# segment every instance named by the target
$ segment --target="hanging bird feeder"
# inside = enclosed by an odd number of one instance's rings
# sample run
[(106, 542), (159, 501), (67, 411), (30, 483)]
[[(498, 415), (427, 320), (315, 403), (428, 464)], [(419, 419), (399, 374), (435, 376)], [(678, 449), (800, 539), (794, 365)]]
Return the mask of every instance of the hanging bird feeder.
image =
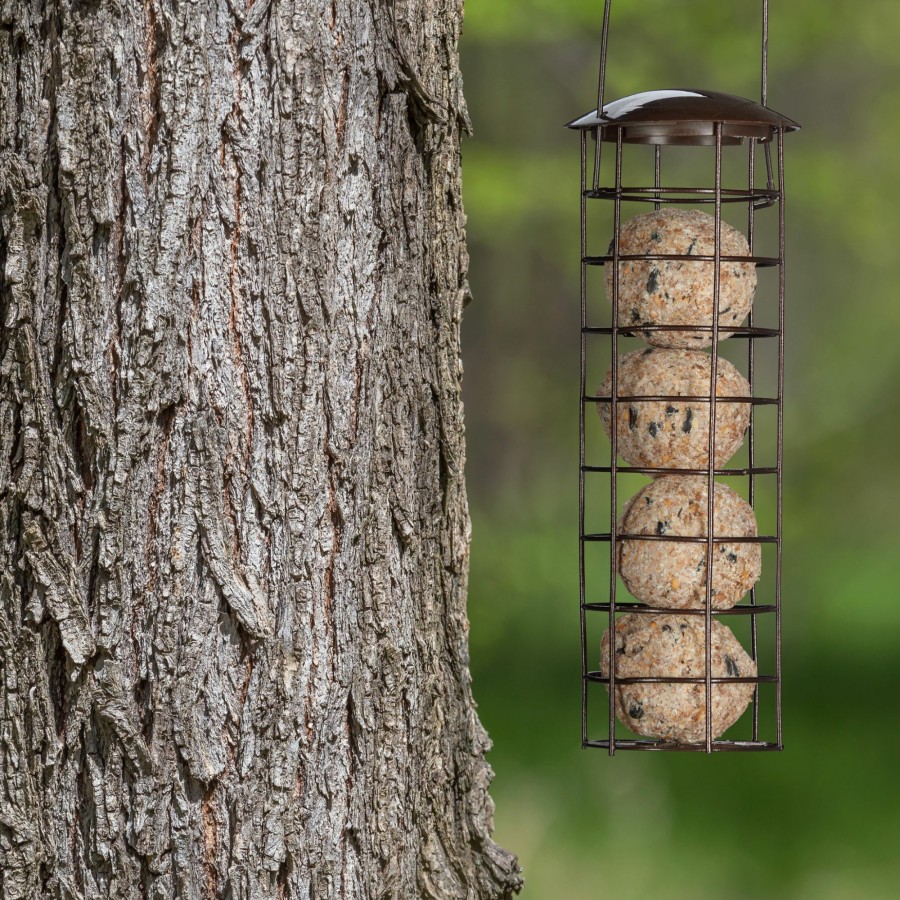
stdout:
[[(763, 3), (761, 103), (706, 90), (656, 90), (603, 103), (611, 0), (604, 9), (597, 109), (567, 125), (581, 135), (581, 384), (579, 503), (583, 746), (620, 750), (758, 751), (782, 749), (781, 678), (782, 460), (785, 280), (784, 135), (800, 126), (767, 107), (768, 7)], [(697, 147), (710, 156), (706, 181), (692, 188), (667, 184), (664, 147)], [(609, 441), (609, 465), (587, 458), (586, 418), (596, 408)], [(586, 379), (597, 336), (608, 336), (611, 366), (596, 393)], [(645, 184), (623, 184), (623, 168), (634, 171), (641, 161), (624, 157), (630, 145), (651, 145)], [(591, 267), (605, 267), (605, 287), (613, 317), (608, 327), (594, 323), (602, 303), (590, 286)], [(586, 530), (586, 519), (609, 493), (609, 532)], [(595, 218), (591, 204), (611, 206), (612, 234), (590, 235)], [(753, 308), (765, 292), (778, 302), (773, 321), (759, 325)], [(620, 478), (645, 475), (652, 479), (620, 506)], [(760, 532), (757, 513), (768, 490), (774, 527)], [(605, 543), (609, 549), (609, 581), (589, 564)], [(767, 436), (759, 426), (760, 409), (774, 406), (778, 420)], [(739, 183), (724, 183), (737, 168), (727, 154), (744, 154)], [(722, 350), (744, 340), (747, 349), (734, 364)], [(765, 229), (774, 242), (769, 256), (759, 251)], [(777, 353), (763, 354), (755, 349), (758, 341), (774, 342)], [(745, 206), (738, 228), (722, 217), (726, 205), (731, 219)], [(775, 443), (766, 460), (758, 431)], [(615, 150), (613, 166), (602, 157), (604, 144)], [(743, 644), (730, 626), (746, 623)], [(645, 211), (631, 217), (625, 214), (637, 205)], [(602, 237), (605, 254), (592, 244)], [(626, 340), (638, 347), (623, 354)], [(760, 389), (767, 375), (772, 389)]]

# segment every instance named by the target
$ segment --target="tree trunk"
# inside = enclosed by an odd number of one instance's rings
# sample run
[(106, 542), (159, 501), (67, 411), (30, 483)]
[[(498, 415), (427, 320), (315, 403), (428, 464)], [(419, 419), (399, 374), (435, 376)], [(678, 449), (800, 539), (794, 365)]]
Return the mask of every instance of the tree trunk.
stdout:
[(486, 737), (470, 692), (465, 604), (469, 535), (465, 490), (459, 326), (467, 289), (458, 141), (466, 120), (457, 55), (463, 0), (0, 0), (0, 756), (0, 895), (6, 900), (45, 898), (501, 898), (520, 886), (516, 859), (493, 844)]

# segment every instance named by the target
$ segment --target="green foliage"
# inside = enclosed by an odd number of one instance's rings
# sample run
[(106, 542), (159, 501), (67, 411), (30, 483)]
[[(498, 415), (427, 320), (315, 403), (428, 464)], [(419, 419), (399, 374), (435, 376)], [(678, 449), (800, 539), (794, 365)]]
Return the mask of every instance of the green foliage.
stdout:
[[(463, 54), (467, 96), (477, 136), (465, 146), (464, 172), (475, 301), (466, 311), (464, 345), (474, 539), (470, 594), (472, 665), (481, 714), (493, 738), (498, 840), (520, 854), (526, 873), (526, 899), (599, 898), (614, 890), (623, 898), (880, 898), (894, 895), (900, 867), (893, 843), (900, 830), (896, 753), (900, 730), (893, 687), (900, 677), (896, 498), (900, 492), (897, 458), (900, 424), (894, 410), (900, 378), (895, 246), (900, 229), (897, 158), (900, 3), (772, 2), (770, 104), (805, 125), (787, 140), (788, 304), (784, 581), (785, 743), (784, 754), (617, 755), (580, 750), (579, 630), (577, 605), (578, 141), (560, 125), (594, 103), (601, 0), (469, 0)], [(757, 95), (759, 3), (724, 4), (713, 0), (623, 0), (614, 4), (609, 96), (670, 85), (696, 85)], [(598, 281), (593, 310), (599, 320), (609, 313)], [(771, 314), (771, 290), (761, 287), (759, 313)], [(761, 439), (772, 438), (771, 424), (760, 424)]]

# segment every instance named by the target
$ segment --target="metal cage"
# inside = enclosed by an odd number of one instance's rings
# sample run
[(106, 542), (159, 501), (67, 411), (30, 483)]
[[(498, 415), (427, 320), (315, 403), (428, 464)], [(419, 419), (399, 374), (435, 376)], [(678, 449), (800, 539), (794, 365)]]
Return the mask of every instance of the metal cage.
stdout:
[[(582, 746), (609, 750), (722, 751), (766, 751), (782, 749), (781, 646), (782, 481), (785, 274), (784, 135), (800, 126), (767, 108), (768, 3), (763, 1), (761, 104), (726, 94), (693, 90), (653, 91), (603, 105), (611, 0), (605, 0), (597, 109), (567, 125), (581, 133), (581, 340), (579, 449), (579, 584), (582, 660)], [(700, 678), (659, 677), (631, 678), (616, 677), (616, 653), (611, 649), (608, 676), (590, 663), (600, 648), (588, 640), (588, 618), (598, 616), (609, 628), (612, 649), (617, 613), (699, 615), (705, 619), (705, 676)], [(709, 459), (707, 468), (654, 468), (620, 465), (617, 452), (618, 404), (636, 401), (676, 400), (710, 403)], [(703, 325), (641, 325), (633, 331), (619, 324), (620, 261), (683, 260), (713, 262), (714, 283), (711, 321)], [(710, 394), (701, 397), (625, 396), (618, 393), (619, 338), (663, 330), (702, 331), (712, 333)], [(704, 609), (664, 608), (617, 600), (617, 548), (623, 540), (695, 541), (706, 544), (706, 597)], [(617, 531), (617, 490), (619, 477), (623, 474), (706, 476), (708, 503), (706, 537), (623, 534)], [(732, 260), (777, 268), (777, 321), (764, 328), (755, 323), (752, 309), (744, 327), (727, 326), (730, 334), (747, 342), (746, 375), (751, 387), (749, 397), (716, 397), (719, 352), (720, 263)], [(631, 683), (692, 683), (705, 685), (706, 740), (695, 743), (616, 738), (615, 686)], [(712, 256), (624, 255), (618, 250), (623, 203), (652, 203), (656, 211), (666, 204), (708, 205), (715, 214), (715, 252)], [(775, 546), (774, 597), (759, 599), (755, 585), (747, 597), (730, 609), (712, 609), (714, 546), (749, 541)], [(775, 479), (775, 532), (750, 539), (715, 535), (714, 486), (717, 475), (748, 478), (748, 501), (756, 514), (759, 478)], [(716, 616), (750, 616), (750, 653), (755, 663), (759, 659), (760, 631), (767, 626), (774, 642), (774, 672), (753, 677), (713, 678), (711, 668), (711, 621)], [(712, 685), (728, 683), (754, 683), (750, 740), (713, 740)], [(724, 402), (750, 403), (750, 423), (745, 438), (749, 463), (735, 468), (715, 468), (716, 408)], [(663, 148), (672, 145), (713, 147), (712, 185), (688, 187), (668, 186), (661, 181)], [(611, 403), (610, 465), (591, 465), (586, 458), (585, 409), (599, 403)], [(608, 334), (611, 346), (611, 394), (603, 397), (589, 391), (586, 383), (589, 337)], [(722, 204), (746, 204), (749, 257), (732, 257), (721, 254)], [(610, 326), (594, 325), (588, 287), (588, 267), (613, 265)], [(586, 533), (586, 481), (608, 476), (610, 502), (609, 533)], [(588, 204), (613, 204), (613, 242), (607, 255), (588, 255)], [(653, 184), (623, 186), (623, 150), (632, 143), (653, 145)], [(755, 427), (757, 406), (777, 407), (775, 466), (758, 466)], [(777, 395), (757, 396), (758, 367), (755, 346), (758, 340), (777, 341)], [(597, 596), (598, 586), (586, 583), (586, 552), (595, 544), (609, 543), (608, 597)], [(756, 212), (777, 209), (777, 255), (755, 255)], [(745, 186), (723, 186), (723, 148), (746, 147), (748, 172)], [(607, 685), (606, 735), (595, 736), (590, 713), (593, 684)], [(774, 684), (774, 733), (763, 739), (760, 726), (760, 685)], [(601, 151), (604, 143), (615, 147), (614, 181), (608, 186), (601, 183)], [(765, 186), (757, 185), (758, 150), (765, 159)]]

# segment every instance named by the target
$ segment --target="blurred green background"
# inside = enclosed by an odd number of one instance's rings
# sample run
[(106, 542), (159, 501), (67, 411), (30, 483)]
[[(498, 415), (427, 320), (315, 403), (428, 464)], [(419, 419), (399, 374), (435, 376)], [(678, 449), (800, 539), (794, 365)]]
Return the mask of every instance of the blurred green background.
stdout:
[[(472, 670), (480, 714), (494, 741), (496, 839), (521, 857), (529, 900), (565, 898), (887, 898), (900, 892), (900, 719), (897, 700), (900, 671), (898, 399), (900, 369), (898, 264), (900, 173), (900, 4), (893, 0), (772, 0), (769, 105), (802, 123), (802, 132), (786, 137), (788, 270), (785, 439), (784, 674), (784, 754), (616, 754), (580, 749), (580, 669), (577, 562), (578, 249), (578, 137), (560, 126), (594, 104), (602, 0), (469, 0), (462, 51), (467, 97), (476, 134), (463, 148), (474, 302), (466, 309), (464, 333), (470, 500), (474, 526), (470, 597)], [(618, 0), (614, 2), (607, 97), (663, 87), (705, 87), (758, 98), (760, 2)], [(608, 324), (608, 305), (599, 279), (590, 296), (593, 323)], [(772, 289), (761, 274), (758, 325), (771, 311)], [(608, 497), (590, 481), (588, 502), (601, 512)], [(594, 698), (595, 726), (602, 725), (603, 688)]]

